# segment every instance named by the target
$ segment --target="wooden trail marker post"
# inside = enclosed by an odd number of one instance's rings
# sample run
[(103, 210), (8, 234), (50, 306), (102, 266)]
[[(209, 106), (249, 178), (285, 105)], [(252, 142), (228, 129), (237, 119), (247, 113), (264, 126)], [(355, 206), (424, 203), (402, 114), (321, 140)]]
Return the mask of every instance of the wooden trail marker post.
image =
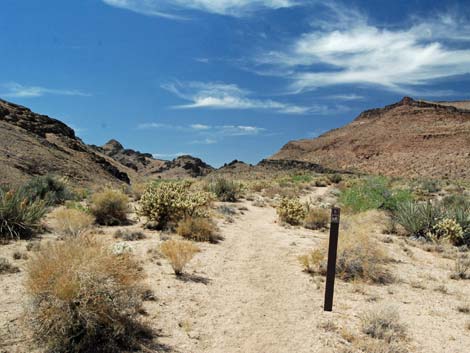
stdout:
[(333, 303), (334, 290), (334, 286), (336, 270), (336, 264), (338, 241), (339, 232), (340, 214), (340, 208), (333, 207), (331, 211), (331, 217), (330, 232), (328, 253), (327, 272), (326, 285), (325, 290), (324, 311), (332, 311)]

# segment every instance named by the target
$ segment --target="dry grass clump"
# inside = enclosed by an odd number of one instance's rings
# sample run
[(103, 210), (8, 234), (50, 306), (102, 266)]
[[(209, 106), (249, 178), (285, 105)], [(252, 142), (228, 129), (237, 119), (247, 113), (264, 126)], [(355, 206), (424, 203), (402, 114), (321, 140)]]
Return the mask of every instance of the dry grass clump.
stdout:
[(121, 239), (125, 241), (132, 241), (141, 240), (146, 238), (145, 234), (143, 232), (139, 231), (122, 230), (118, 229), (114, 234), (114, 238), (119, 239)]
[(321, 208), (309, 208), (304, 219), (304, 227), (310, 229), (315, 230), (320, 229), (324, 229), (328, 228), (328, 226), (330, 219), (330, 213), (328, 210)]
[(304, 272), (311, 274), (325, 274), (325, 252), (319, 249), (315, 249), (309, 253), (298, 257), (298, 259), (303, 268)]
[(8, 260), (4, 258), (0, 258), (0, 274), (8, 274), (20, 272), (19, 268), (11, 264)]
[(76, 237), (84, 234), (91, 229), (94, 222), (95, 222), (95, 218), (91, 215), (78, 209), (71, 209), (61, 208), (54, 211), (53, 215), (55, 219), (55, 230), (62, 235)]
[(404, 325), (400, 323), (400, 319), (397, 311), (391, 308), (378, 308), (378, 309), (369, 311), (362, 314), (361, 319), (362, 332), (373, 338), (383, 340), (388, 343), (404, 340), (406, 337), (406, 329)]
[(374, 226), (370, 223), (364, 222), (361, 218), (361, 214), (347, 219), (343, 220), (342, 227), (340, 234), (337, 264), (337, 273), (339, 277), (346, 281), (360, 279), (373, 283), (384, 284), (392, 283), (394, 280), (393, 276), (388, 269), (384, 266), (389, 260), (384, 250), (376, 240), (371, 236)]
[(216, 243), (220, 240), (220, 236), (218, 234), (218, 229), (212, 220), (206, 218), (196, 217), (186, 217), (178, 223), (177, 229), (177, 233), (184, 238), (201, 242), (207, 242)]
[(182, 276), (184, 267), (189, 263), (196, 253), (200, 251), (200, 249), (190, 241), (169, 240), (164, 242), (160, 245), (160, 249), (161, 253), (165, 256), (170, 263), (174, 271), (177, 276)]
[(277, 213), (281, 221), (287, 223), (291, 225), (298, 225), (302, 223), (306, 215), (306, 209), (299, 199), (295, 198), (289, 198), (285, 197), (281, 199), (281, 200), (277, 208)]
[(458, 257), (455, 261), (454, 270), (451, 274), (450, 278), (458, 280), (459, 279), (470, 279), (470, 258), (466, 254)]
[(95, 217), (97, 223), (103, 225), (112, 226), (124, 224), (128, 222), (127, 217), (129, 210), (129, 200), (127, 195), (118, 190), (110, 189), (106, 189), (106, 190), (96, 193), (92, 196), (90, 210)]
[(41, 249), (27, 265), (26, 289), (30, 299), (27, 311), (28, 320), (37, 341), (51, 352), (115, 352), (131, 348), (136, 344), (142, 327), (136, 320), (141, 304), (141, 282), (143, 275), (139, 272), (137, 262), (128, 254), (117, 256), (111, 253), (109, 247), (93, 238), (68, 238), (65, 242), (49, 243)]

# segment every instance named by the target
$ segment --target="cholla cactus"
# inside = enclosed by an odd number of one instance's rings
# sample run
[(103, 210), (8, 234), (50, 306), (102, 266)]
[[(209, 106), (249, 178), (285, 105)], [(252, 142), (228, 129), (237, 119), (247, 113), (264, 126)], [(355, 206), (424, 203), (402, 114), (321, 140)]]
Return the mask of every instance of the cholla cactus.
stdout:
[(461, 226), (453, 219), (448, 218), (444, 218), (432, 227), (432, 231), (429, 235), (431, 239), (436, 240), (447, 240), (453, 244), (457, 245), (461, 243), (463, 239), (463, 230)]
[(190, 190), (190, 183), (186, 182), (166, 182), (162, 183), (149, 185), (142, 196), (140, 203), (139, 215), (147, 217), (148, 222), (153, 222), (156, 228), (161, 229), (171, 223), (175, 223), (187, 216), (204, 217), (208, 216), (207, 209), (212, 199), (211, 194), (206, 192)]
[(280, 202), (279, 206), (277, 208), (277, 212), (280, 219), (282, 221), (292, 225), (298, 225), (302, 223), (306, 215), (306, 210), (305, 206), (301, 203), (299, 199), (283, 197)]
[(119, 242), (114, 244), (113, 243), (111, 250), (114, 255), (121, 255), (127, 253), (132, 253), (133, 251), (133, 247), (128, 244), (124, 242)]

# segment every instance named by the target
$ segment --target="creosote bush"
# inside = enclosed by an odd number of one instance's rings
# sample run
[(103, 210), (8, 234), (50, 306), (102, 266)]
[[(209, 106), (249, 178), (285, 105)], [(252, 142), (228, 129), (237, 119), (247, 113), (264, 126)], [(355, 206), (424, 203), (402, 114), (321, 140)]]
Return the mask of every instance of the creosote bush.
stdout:
[(190, 241), (170, 240), (163, 242), (160, 246), (160, 251), (170, 263), (174, 271), (177, 276), (182, 276), (184, 267), (189, 263), (196, 253), (200, 251), (200, 249)]
[(330, 213), (327, 209), (319, 208), (309, 208), (304, 219), (304, 227), (312, 230), (323, 229), (327, 228), (329, 223), (330, 217)]
[(26, 289), (30, 299), (27, 311), (28, 321), (37, 341), (49, 351), (68, 353), (115, 352), (133, 348), (143, 328), (137, 321), (138, 313), (141, 307), (142, 277), (138, 264), (129, 253), (117, 256), (110, 251), (109, 247), (93, 238), (79, 237), (70, 238), (63, 242), (50, 243), (42, 247), (27, 265)]
[(92, 228), (95, 218), (90, 214), (77, 209), (60, 208), (54, 211), (53, 215), (55, 219), (55, 229), (60, 235), (76, 237), (84, 234)]
[(208, 184), (206, 188), (207, 191), (211, 192), (216, 195), (217, 199), (224, 202), (236, 202), (239, 196), (241, 190), (241, 186), (235, 181), (223, 178), (218, 178), (214, 180), (211, 180)]
[(277, 213), (281, 221), (293, 225), (298, 225), (302, 223), (306, 215), (306, 207), (302, 204), (300, 200), (296, 198), (291, 198), (283, 197), (280, 202), (277, 208)]
[(178, 223), (177, 232), (178, 234), (187, 239), (202, 242), (209, 242), (214, 243), (218, 242), (220, 238), (217, 227), (212, 220), (206, 218), (196, 217), (186, 217)]
[(110, 189), (105, 189), (104, 191), (98, 192), (92, 196), (90, 208), (91, 212), (95, 217), (98, 224), (110, 226), (125, 224), (128, 222), (127, 215), (129, 211), (129, 199), (124, 193), (118, 190)]
[(208, 207), (212, 200), (211, 194), (207, 192), (190, 190), (191, 183), (187, 182), (163, 182), (161, 183), (154, 183), (149, 185), (143, 195), (140, 201), (139, 215), (147, 217), (148, 226), (158, 229), (175, 226), (181, 219), (191, 216), (198, 217), (208, 217)]
[(33, 178), (23, 186), (26, 193), (31, 200), (44, 200), (49, 205), (55, 205), (64, 203), (67, 200), (74, 199), (74, 194), (69, 188), (65, 179), (53, 176), (47, 175), (45, 176), (39, 176)]
[(24, 188), (13, 189), (8, 191), (0, 188), (0, 242), (12, 239), (29, 238), (40, 229), (40, 221), (47, 212), (46, 201), (42, 200), (31, 200)]

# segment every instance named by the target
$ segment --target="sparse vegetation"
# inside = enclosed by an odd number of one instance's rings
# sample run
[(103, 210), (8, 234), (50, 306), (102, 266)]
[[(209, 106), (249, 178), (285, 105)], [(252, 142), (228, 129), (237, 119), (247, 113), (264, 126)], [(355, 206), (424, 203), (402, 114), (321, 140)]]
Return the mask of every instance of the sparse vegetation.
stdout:
[(95, 218), (91, 215), (82, 211), (75, 209), (60, 208), (54, 211), (53, 215), (55, 219), (55, 229), (60, 235), (76, 237), (84, 234), (91, 229), (94, 222), (95, 222)]
[(234, 202), (238, 199), (241, 189), (240, 184), (232, 180), (227, 179), (223, 178), (219, 178), (209, 181), (207, 187), (207, 191), (211, 192), (216, 195), (217, 199), (224, 202)]
[(26, 288), (31, 300), (27, 309), (28, 321), (38, 342), (52, 352), (113, 352), (120, 351), (124, 348), (132, 348), (136, 342), (141, 326), (136, 320), (141, 306), (141, 283), (142, 275), (135, 260), (128, 254), (116, 256), (102, 243), (95, 239), (79, 237), (58, 243), (46, 244), (27, 265), (27, 273)]
[(145, 239), (146, 237), (144, 233), (140, 231), (122, 230), (118, 229), (114, 234), (114, 238), (119, 239), (121, 239), (125, 241), (135, 241)]
[(36, 200), (32, 201), (29, 197), (24, 188), (13, 189), (8, 191), (4, 189), (0, 188), (0, 241), (7, 241), (13, 239), (27, 238), (31, 236), (40, 229), (40, 221), (47, 212), (46, 203), (44, 200)]
[(304, 219), (304, 227), (312, 230), (323, 229), (328, 228), (330, 218), (330, 214), (328, 210), (321, 208), (311, 208), (311, 206), (308, 210)]
[(105, 189), (104, 191), (98, 192), (92, 196), (90, 210), (95, 217), (98, 224), (112, 226), (125, 224), (128, 222), (127, 215), (129, 211), (129, 199), (124, 193), (118, 190), (110, 189)]
[(378, 308), (378, 309), (369, 311), (362, 314), (361, 319), (363, 333), (373, 338), (383, 340), (388, 343), (395, 341), (403, 340), (406, 336), (406, 329), (404, 325), (400, 323), (398, 312), (391, 308)]
[(219, 241), (220, 237), (218, 234), (218, 230), (215, 224), (210, 219), (198, 217), (186, 217), (178, 223), (177, 229), (177, 233), (183, 237), (187, 239), (203, 242), (208, 242), (215, 243)]
[(461, 255), (455, 260), (454, 269), (450, 277), (457, 280), (460, 279), (470, 279), (470, 258), (466, 255)]
[(0, 275), (4, 274), (8, 274), (20, 272), (20, 269), (17, 267), (11, 264), (8, 260), (4, 258), (0, 258)]
[(304, 272), (312, 274), (325, 274), (325, 268), (324, 264), (325, 258), (325, 253), (319, 249), (316, 249), (305, 255), (299, 256), (299, 261), (303, 268)]
[(198, 247), (189, 241), (169, 240), (162, 243), (160, 247), (161, 252), (170, 263), (174, 271), (177, 276), (181, 276), (183, 273), (184, 267), (189, 263), (196, 253), (200, 251)]
[(190, 183), (186, 182), (164, 182), (156, 184), (152, 184), (148, 186), (140, 201), (139, 215), (147, 217), (147, 225), (152, 228), (161, 229), (174, 226), (182, 219), (189, 216), (200, 217), (208, 217), (207, 209), (212, 200), (211, 194), (203, 191), (194, 191), (190, 190)]

